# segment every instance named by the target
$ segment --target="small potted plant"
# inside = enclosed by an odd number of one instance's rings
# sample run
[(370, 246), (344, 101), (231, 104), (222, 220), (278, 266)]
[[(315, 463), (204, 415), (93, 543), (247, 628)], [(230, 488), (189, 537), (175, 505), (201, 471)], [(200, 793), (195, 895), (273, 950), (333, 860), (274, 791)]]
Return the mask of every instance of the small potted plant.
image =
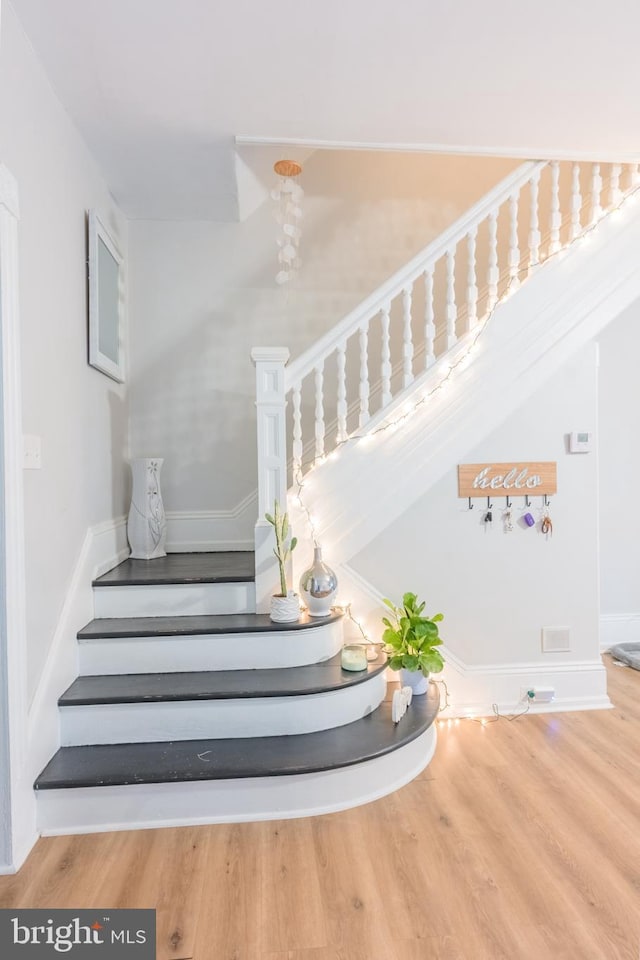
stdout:
[(286, 563), (297, 544), (297, 538), (293, 537), (287, 542), (290, 533), (289, 522), (287, 513), (282, 513), (278, 501), (275, 501), (273, 515), (266, 513), (264, 518), (273, 526), (275, 535), (276, 545), (273, 551), (279, 565), (280, 579), (280, 593), (273, 596), (271, 602), (270, 619), (275, 622), (289, 622), (299, 620), (300, 608), (298, 595), (292, 590), (288, 590), (286, 576)]
[(444, 619), (440, 612), (432, 617), (423, 616), (425, 602), (419, 603), (416, 595), (412, 593), (404, 593), (402, 600), (402, 607), (398, 607), (387, 598), (383, 601), (392, 613), (392, 619), (383, 618), (385, 629), (382, 639), (389, 657), (388, 665), (391, 669), (401, 671), (401, 684), (410, 686), (415, 694), (422, 694), (427, 692), (429, 674), (441, 672), (445, 664), (443, 658), (437, 647), (442, 644), (438, 631), (438, 623)]

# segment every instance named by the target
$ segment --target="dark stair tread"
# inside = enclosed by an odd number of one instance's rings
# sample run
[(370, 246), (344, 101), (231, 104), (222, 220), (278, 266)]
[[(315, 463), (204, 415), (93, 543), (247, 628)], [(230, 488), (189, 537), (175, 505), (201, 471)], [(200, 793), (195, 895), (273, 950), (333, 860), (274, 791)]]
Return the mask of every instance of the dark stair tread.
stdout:
[(128, 559), (92, 582), (95, 587), (108, 587), (130, 585), (146, 585), (251, 582), (255, 580), (255, 556), (253, 551), (223, 551), (212, 553), (177, 553), (169, 554), (165, 557), (151, 560)]
[(277, 623), (270, 620), (269, 615), (249, 613), (214, 615), (105, 618), (94, 619), (81, 629), (77, 635), (79, 640), (100, 639), (113, 639), (131, 637), (162, 637), (272, 632), (297, 631), (311, 628), (335, 621), (343, 615), (340, 611), (333, 611), (327, 617), (313, 618), (306, 613), (302, 614), (297, 622)]
[(297, 775), (341, 768), (383, 756), (407, 744), (422, 734), (435, 720), (439, 707), (439, 694), (435, 684), (430, 684), (428, 694), (414, 699), (404, 718), (396, 725), (391, 720), (391, 702), (385, 702), (364, 718), (332, 730), (287, 736), (214, 740), (209, 739), (184, 741), (63, 747), (54, 756), (35, 782), (36, 790), (81, 787), (89, 787)]
[(356, 685), (378, 674), (386, 668), (386, 658), (384, 654), (369, 664), (367, 671), (349, 672), (341, 669), (341, 654), (321, 663), (296, 667), (263, 669), (136, 674), (78, 677), (58, 700), (60, 707), (70, 707), (83, 705), (218, 700), (249, 698), (289, 697), (328, 692)]

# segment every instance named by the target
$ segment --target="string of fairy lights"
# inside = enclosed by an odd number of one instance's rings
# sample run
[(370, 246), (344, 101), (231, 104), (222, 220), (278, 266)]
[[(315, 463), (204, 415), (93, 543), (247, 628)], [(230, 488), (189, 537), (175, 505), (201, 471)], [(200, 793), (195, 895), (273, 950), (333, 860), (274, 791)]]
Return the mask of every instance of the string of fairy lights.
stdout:
[[(436, 384), (425, 391), (415, 400), (404, 404), (402, 411), (371, 429), (363, 432), (357, 431), (337, 441), (330, 455), (315, 456), (298, 464), (294, 481), (294, 501), (305, 517), (313, 543), (318, 544), (318, 530), (316, 517), (306, 503), (304, 495), (311, 476), (320, 465), (330, 458), (335, 459), (343, 447), (358, 442), (369, 442), (377, 436), (398, 428), (416, 415), (433, 397), (447, 388), (458, 370), (466, 365), (498, 309), (519, 287), (524, 277), (530, 276), (532, 269), (537, 269), (561, 257), (574, 246), (589, 242), (593, 233), (603, 221), (621, 214), (624, 208), (636, 202), (640, 193), (640, 183), (630, 187), (620, 200), (585, 226), (578, 235), (551, 249), (534, 264), (525, 260), (516, 273), (503, 271), (496, 286), (504, 288), (476, 327), (466, 347), (448, 367)], [(369, 645), (382, 646), (381, 641), (372, 641), (366, 631), (364, 623), (353, 614), (351, 601), (335, 605), (356, 626), (364, 642)], [(448, 686), (444, 680), (436, 680), (444, 694), (444, 704), (441, 697), (440, 713), (450, 706)], [(487, 718), (467, 717), (485, 725), (501, 718), (497, 705), (493, 704), (493, 717)], [(507, 719), (515, 719), (528, 711), (530, 705), (527, 701), (525, 709)], [(443, 721), (449, 724), (459, 723), (458, 719)], [(304, 466), (309, 468), (303, 473)]]

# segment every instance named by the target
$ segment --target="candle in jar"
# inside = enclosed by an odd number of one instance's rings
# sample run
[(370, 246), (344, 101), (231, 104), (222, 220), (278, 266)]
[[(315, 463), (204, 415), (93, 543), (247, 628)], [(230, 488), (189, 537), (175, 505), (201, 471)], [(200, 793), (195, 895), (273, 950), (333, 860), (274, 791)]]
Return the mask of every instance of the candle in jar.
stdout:
[(367, 659), (366, 648), (360, 644), (349, 644), (342, 647), (341, 662), (342, 669), (350, 671), (359, 671), (367, 668)]

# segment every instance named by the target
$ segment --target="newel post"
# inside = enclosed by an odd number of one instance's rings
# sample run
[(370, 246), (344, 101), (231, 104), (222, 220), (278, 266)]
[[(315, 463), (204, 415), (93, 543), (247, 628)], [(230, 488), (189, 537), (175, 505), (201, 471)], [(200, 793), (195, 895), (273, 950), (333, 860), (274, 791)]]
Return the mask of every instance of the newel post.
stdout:
[(276, 499), (286, 511), (287, 494), (286, 404), (285, 389), (285, 367), (290, 355), (288, 348), (274, 347), (252, 349), (251, 357), (256, 369), (257, 451), (258, 481), (258, 517), (255, 529), (255, 568), (256, 612), (265, 613), (269, 611), (271, 596), (279, 591), (278, 566), (273, 553), (273, 528), (264, 518), (266, 512), (272, 512)]

